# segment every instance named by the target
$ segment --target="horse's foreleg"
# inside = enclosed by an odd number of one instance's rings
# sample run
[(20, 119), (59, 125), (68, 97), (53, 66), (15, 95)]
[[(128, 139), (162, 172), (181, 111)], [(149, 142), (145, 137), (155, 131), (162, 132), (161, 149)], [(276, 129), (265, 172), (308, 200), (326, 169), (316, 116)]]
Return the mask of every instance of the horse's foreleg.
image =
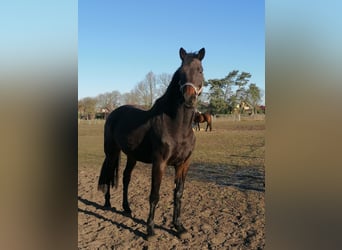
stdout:
[(154, 221), (155, 209), (157, 204), (159, 200), (159, 192), (163, 174), (165, 169), (165, 164), (156, 164), (154, 163), (152, 167), (152, 181), (150, 197), (149, 201), (150, 203), (150, 210), (147, 222), (147, 237), (155, 235), (154, 230)]
[(131, 174), (136, 164), (136, 160), (128, 156), (127, 159), (126, 167), (123, 174), (123, 202), (122, 204), (124, 211), (130, 214), (131, 212), (131, 211), (128, 200), (128, 189), (131, 178)]
[(180, 179), (179, 179), (177, 180), (176, 181), (176, 186), (174, 192), (174, 207), (173, 220), (173, 224), (177, 232), (179, 236), (181, 234), (187, 231), (186, 230), (184, 227), (181, 222), (181, 199), (183, 194), (184, 186), (184, 181)]
[(176, 168), (175, 184), (176, 186), (174, 192), (174, 207), (173, 220), (173, 224), (177, 231), (178, 235), (179, 236), (187, 231), (184, 227), (181, 222), (181, 201), (183, 194), (185, 180), (188, 170), (190, 162), (188, 159), (184, 164), (181, 165)]

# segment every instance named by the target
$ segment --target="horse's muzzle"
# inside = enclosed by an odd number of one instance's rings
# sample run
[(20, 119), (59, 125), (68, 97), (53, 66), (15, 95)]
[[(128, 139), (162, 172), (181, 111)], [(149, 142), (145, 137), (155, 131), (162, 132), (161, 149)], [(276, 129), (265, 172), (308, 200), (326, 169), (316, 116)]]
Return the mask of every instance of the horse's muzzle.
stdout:
[[(195, 106), (197, 103), (198, 95), (192, 91), (191, 91), (192, 88), (190, 87), (186, 87), (188, 88), (184, 91), (183, 96), (185, 101), (185, 105), (188, 107), (195, 107)], [(188, 90), (189, 88), (190, 90)]]
[(190, 83), (185, 83), (185, 84), (181, 86), (180, 90), (182, 91), (185, 101), (185, 105), (188, 107), (194, 107), (197, 103), (198, 96), (199, 96), (202, 90), (202, 86), (199, 90), (194, 84)]

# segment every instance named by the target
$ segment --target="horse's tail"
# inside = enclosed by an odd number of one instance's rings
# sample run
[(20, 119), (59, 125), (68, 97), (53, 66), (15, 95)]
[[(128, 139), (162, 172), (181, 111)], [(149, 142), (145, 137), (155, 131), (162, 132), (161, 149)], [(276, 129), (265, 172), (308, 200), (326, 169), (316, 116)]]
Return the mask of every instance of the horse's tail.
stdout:
[(106, 156), (102, 166), (98, 183), (98, 189), (105, 193), (110, 186), (117, 188), (118, 186), (118, 180), (119, 174), (118, 174), (120, 162), (120, 148), (116, 145), (113, 137), (110, 130), (110, 123), (108, 118), (105, 125), (104, 140), (104, 151)]

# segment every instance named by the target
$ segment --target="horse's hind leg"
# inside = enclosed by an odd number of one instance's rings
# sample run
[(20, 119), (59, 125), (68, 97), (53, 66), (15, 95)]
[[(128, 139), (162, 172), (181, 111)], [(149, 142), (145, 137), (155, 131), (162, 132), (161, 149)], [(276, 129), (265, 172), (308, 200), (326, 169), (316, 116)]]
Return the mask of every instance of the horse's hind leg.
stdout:
[(207, 131), (209, 127), (210, 132), (211, 130), (212, 132), (212, 125), (211, 121), (208, 121), (207, 123), (206, 130)]
[(131, 177), (131, 174), (136, 164), (136, 160), (131, 157), (127, 156), (127, 160), (126, 167), (123, 174), (123, 204), (122, 204), (124, 211), (130, 214), (131, 212), (131, 211), (128, 200), (128, 189)]
[(104, 207), (107, 208), (111, 208), (110, 197), (110, 185), (107, 185), (107, 189), (105, 195), (105, 202)]
[(118, 149), (111, 149), (111, 151), (110, 152), (106, 151), (106, 156), (102, 166), (98, 184), (98, 189), (104, 192), (105, 194), (105, 202), (104, 207), (109, 208), (111, 207), (110, 198), (110, 190), (111, 186), (113, 186), (117, 187), (118, 172), (120, 157), (120, 150)]

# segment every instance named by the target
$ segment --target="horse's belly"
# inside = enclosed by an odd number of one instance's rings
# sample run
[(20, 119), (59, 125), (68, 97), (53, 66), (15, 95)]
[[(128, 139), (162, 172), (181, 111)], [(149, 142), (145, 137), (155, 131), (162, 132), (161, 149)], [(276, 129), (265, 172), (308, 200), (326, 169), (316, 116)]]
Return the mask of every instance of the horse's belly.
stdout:
[(148, 148), (139, 148), (132, 152), (132, 154), (137, 161), (140, 161), (146, 163), (152, 163), (152, 154), (150, 149)]
[(147, 137), (143, 138), (145, 139), (140, 140), (136, 140), (136, 139), (131, 141), (129, 138), (125, 138), (128, 140), (126, 142), (122, 144), (121, 149), (126, 155), (132, 156), (135, 160), (140, 161), (146, 163), (151, 163), (152, 161), (152, 154), (151, 145)]

